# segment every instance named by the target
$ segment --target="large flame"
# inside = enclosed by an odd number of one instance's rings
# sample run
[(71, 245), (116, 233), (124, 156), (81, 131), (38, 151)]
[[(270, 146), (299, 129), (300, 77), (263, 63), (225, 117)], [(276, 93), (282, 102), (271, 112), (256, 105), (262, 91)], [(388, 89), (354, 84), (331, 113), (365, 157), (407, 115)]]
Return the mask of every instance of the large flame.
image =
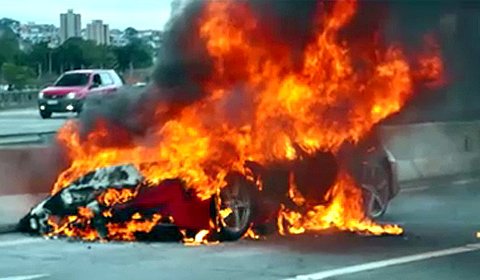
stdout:
[[(208, 1), (198, 22), (198, 33), (190, 35), (203, 42), (214, 64), (215, 71), (208, 81), (201, 85), (210, 94), (201, 100), (185, 108), (174, 118), (159, 124), (147, 140), (141, 139), (133, 145), (120, 147), (100, 145), (110, 130), (104, 122), (98, 121), (96, 127), (85, 139), (80, 140), (78, 123), (69, 122), (59, 131), (59, 138), (68, 150), (72, 163), (59, 177), (52, 192), (56, 193), (75, 179), (96, 168), (125, 163), (134, 163), (149, 181), (156, 182), (170, 178), (181, 178), (203, 198), (208, 198), (225, 185), (224, 178), (229, 171), (244, 172), (243, 165), (246, 160), (266, 163), (277, 160), (298, 158), (294, 144), (311, 154), (320, 151), (337, 152), (343, 143), (359, 141), (378, 122), (401, 109), (412, 94), (415, 82), (424, 78), (432, 79), (440, 77), (443, 68), (438, 53), (431, 53), (423, 60), (412, 62), (398, 45), (387, 47), (373, 43), (368, 46), (373, 56), (361, 56), (352, 51), (348, 40), (342, 40), (338, 33), (354, 18), (357, 8), (357, 1), (337, 1), (330, 10), (320, 9), (316, 27), (316, 36), (305, 49), (300, 67), (291, 59), (289, 46), (275, 41), (266, 34), (248, 3), (240, 1)], [(283, 208), (279, 216), (282, 232), (294, 233), (331, 228), (375, 234), (389, 233), (398, 234), (403, 230), (395, 226), (380, 226), (368, 219), (363, 212), (361, 193), (349, 175), (342, 171), (336, 184), (328, 195), (333, 197), (331, 204), (315, 206), (305, 215)], [(129, 228), (136, 225), (132, 223), (123, 227), (120, 235), (130, 239)], [(161, 104), (157, 110), (165, 110)]]

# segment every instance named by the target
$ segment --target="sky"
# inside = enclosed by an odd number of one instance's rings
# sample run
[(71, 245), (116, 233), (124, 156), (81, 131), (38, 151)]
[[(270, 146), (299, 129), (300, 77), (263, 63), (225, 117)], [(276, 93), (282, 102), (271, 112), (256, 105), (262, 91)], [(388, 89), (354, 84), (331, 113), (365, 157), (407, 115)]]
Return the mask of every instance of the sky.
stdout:
[(75, 13), (81, 13), (82, 28), (85, 28), (86, 24), (96, 19), (101, 19), (113, 29), (117, 28), (122, 30), (128, 27), (133, 27), (140, 30), (145, 29), (150, 29), (163, 30), (164, 25), (169, 18), (171, 7), (171, 0), (14, 0), (0, 0), (0, 18), (6, 17), (14, 19), (23, 23), (32, 22), (40, 24), (53, 24), (59, 27), (60, 17), (60, 13), (64, 13), (69, 9), (73, 9)]

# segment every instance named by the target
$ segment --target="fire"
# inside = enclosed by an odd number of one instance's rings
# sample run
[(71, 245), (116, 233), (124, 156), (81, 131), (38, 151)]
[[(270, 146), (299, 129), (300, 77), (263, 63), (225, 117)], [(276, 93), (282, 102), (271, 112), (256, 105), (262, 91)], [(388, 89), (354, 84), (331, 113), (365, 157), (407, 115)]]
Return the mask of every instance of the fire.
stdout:
[(91, 220), (93, 216), (93, 212), (89, 209), (85, 207), (79, 207), (77, 215), (68, 216), (61, 221), (56, 220), (53, 216), (49, 218), (48, 223), (53, 229), (46, 235), (49, 237), (61, 236), (74, 237), (78, 237), (82, 239), (82, 240), (91, 241), (99, 239), (99, 235), (97, 231), (93, 228), (91, 224)]
[(244, 237), (247, 238), (254, 240), (259, 240), (260, 238), (261, 237), (257, 234), (256, 234), (251, 228), (246, 231), (248, 232), (246, 232)]
[[(350, 41), (340, 36), (340, 31), (350, 23), (358, 8), (356, 0), (336, 1), (331, 9), (324, 9), (320, 4), (315, 37), (304, 50), (300, 67), (294, 65), (289, 46), (270, 38), (246, 1), (208, 1), (198, 22), (198, 34), (191, 34), (192, 39), (203, 43), (215, 67), (214, 73), (202, 87), (211, 93), (201, 100), (184, 108), (178, 115), (159, 124), (146, 139), (136, 139), (128, 145), (104, 145), (112, 130), (104, 121), (98, 120), (95, 128), (82, 140), (78, 123), (69, 122), (59, 131), (59, 140), (65, 147), (71, 160), (71, 166), (59, 176), (51, 193), (56, 193), (77, 178), (96, 168), (127, 163), (135, 164), (149, 182), (157, 183), (170, 178), (180, 178), (202, 198), (209, 198), (225, 185), (224, 178), (229, 171), (245, 172), (243, 165), (247, 159), (263, 164), (284, 159), (294, 160), (300, 158), (295, 149), (295, 145), (312, 154), (319, 151), (337, 151), (346, 142), (356, 143), (380, 121), (399, 110), (412, 96), (415, 82), (424, 79), (434, 80), (442, 74), (443, 68), (438, 52), (429, 53), (413, 65), (399, 45), (387, 47), (374, 43), (371, 58), (360, 57), (350, 49)], [(376, 235), (383, 234), (400, 234), (403, 229), (394, 225), (378, 225), (366, 217), (363, 209), (361, 192), (351, 177), (343, 171), (329, 194), (331, 201), (328, 205), (311, 206), (306, 215), (282, 207), (279, 213), (278, 225), (281, 233), (295, 234), (332, 228)], [(123, 225), (108, 225), (110, 236), (131, 240), (133, 231), (147, 231), (161, 218), (157, 216), (147, 222), (135, 219)], [(126, 190), (110, 190), (99, 199), (105, 205), (116, 204), (134, 197), (136, 193)], [(299, 204), (304, 204), (305, 200), (291, 184), (290, 196)], [(201, 231), (189, 244), (203, 244), (209, 231)], [(246, 100), (243, 109), (226, 106), (239, 98)], [(89, 232), (76, 232), (77, 235), (96, 236)], [(158, 104), (158, 110), (163, 112), (168, 105)], [(55, 233), (69, 230), (56, 228)], [(80, 215), (74, 219), (84, 219), (84, 214)], [(228, 209), (221, 216), (229, 216)], [(236, 115), (232, 118), (232, 109)]]
[(423, 52), (419, 55), (418, 60), (418, 67), (419, 69), (417, 75), (422, 79), (426, 80), (426, 85), (433, 88), (439, 87), (446, 83), (444, 75), (444, 65), (442, 60), (440, 57), (441, 50), (439, 45), (436, 40), (434, 36), (430, 35), (424, 36), (424, 48)]
[(106, 206), (112, 206), (116, 204), (124, 203), (130, 200), (136, 196), (136, 195), (135, 191), (128, 189), (114, 189), (110, 188), (105, 191), (105, 192), (101, 194), (97, 200), (103, 205)]
[[(331, 189), (331, 193), (326, 194), (334, 199), (328, 206), (319, 205), (315, 206), (304, 215), (284, 208), (279, 212), (279, 226), (281, 234), (300, 234), (306, 231), (318, 231), (333, 228), (373, 235), (390, 234), (397, 235), (403, 233), (403, 229), (395, 225), (389, 225), (383, 226), (376, 224), (367, 218), (363, 212), (363, 202), (361, 190), (355, 186), (355, 182), (346, 173), (340, 174), (336, 185)], [(284, 228), (284, 222), (288, 227)]]
[(151, 231), (157, 224), (161, 220), (162, 216), (158, 214), (154, 214), (152, 218), (143, 220), (140, 214), (136, 213), (132, 216), (132, 220), (129, 221), (122, 224), (112, 223), (107, 224), (108, 234), (108, 239), (113, 240), (118, 240), (131, 241), (135, 240), (135, 233), (140, 233), (142, 232), (147, 233)]
[(193, 246), (206, 245), (208, 244), (213, 245), (218, 243), (216, 242), (209, 242), (207, 238), (210, 231), (208, 230), (202, 230), (196, 234), (194, 238), (184, 238), (183, 241), (186, 246)]

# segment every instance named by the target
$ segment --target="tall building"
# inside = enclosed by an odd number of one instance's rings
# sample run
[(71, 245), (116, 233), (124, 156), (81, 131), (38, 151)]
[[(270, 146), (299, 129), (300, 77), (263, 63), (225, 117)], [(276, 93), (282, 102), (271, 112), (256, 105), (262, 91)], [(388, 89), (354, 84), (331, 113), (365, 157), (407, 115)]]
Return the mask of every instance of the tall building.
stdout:
[(108, 25), (103, 23), (102, 20), (95, 20), (91, 22), (93, 23), (87, 24), (86, 35), (87, 40), (92, 40), (101, 45), (109, 45), (110, 43), (110, 34), (109, 27)]
[(71, 8), (68, 12), (60, 15), (60, 37), (61, 43), (65, 42), (68, 39), (74, 37), (81, 37), (81, 15), (79, 14), (75, 14)]

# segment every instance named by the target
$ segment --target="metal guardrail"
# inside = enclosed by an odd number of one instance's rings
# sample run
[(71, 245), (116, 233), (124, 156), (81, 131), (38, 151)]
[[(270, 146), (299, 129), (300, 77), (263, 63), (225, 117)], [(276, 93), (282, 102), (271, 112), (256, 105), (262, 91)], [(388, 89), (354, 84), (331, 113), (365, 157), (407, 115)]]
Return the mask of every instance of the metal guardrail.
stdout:
[(44, 132), (21, 133), (11, 134), (0, 134), (0, 147), (10, 146), (27, 145), (36, 145), (47, 144), (53, 142), (57, 131), (46, 131)]
[(0, 92), (0, 109), (11, 108), (16, 108), (20, 107), (33, 106), (37, 102), (38, 96), (38, 90), (31, 90), (27, 91), (20, 91), (4, 92)]

